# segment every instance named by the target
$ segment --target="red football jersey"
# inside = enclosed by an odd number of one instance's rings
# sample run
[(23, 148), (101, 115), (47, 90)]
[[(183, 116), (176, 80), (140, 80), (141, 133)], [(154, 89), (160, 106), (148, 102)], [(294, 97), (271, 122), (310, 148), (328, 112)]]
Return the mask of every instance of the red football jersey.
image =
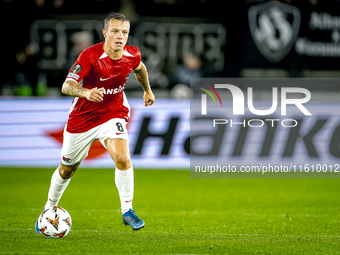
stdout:
[(103, 50), (103, 41), (90, 47), (83, 51), (79, 56), (77, 60), (70, 70), (66, 80), (70, 79), (76, 82), (84, 88), (91, 89), (96, 87), (105, 89), (102, 102), (91, 102), (84, 98), (75, 97), (72, 103), (66, 130), (71, 133), (81, 133), (108, 121), (114, 118), (123, 118), (129, 122), (130, 111), (130, 107), (127, 101), (124, 91), (125, 84), (130, 74), (134, 69), (138, 68), (141, 62), (141, 55), (139, 49), (133, 46), (124, 45), (124, 53), (121, 59), (115, 60), (111, 59)]

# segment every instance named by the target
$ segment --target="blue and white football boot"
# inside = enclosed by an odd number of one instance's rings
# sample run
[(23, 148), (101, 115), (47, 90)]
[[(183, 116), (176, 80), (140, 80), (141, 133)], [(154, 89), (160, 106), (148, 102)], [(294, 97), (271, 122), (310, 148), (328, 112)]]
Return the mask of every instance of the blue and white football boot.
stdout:
[(128, 211), (122, 215), (123, 223), (126, 225), (130, 225), (133, 230), (138, 230), (144, 227), (145, 225), (144, 221), (141, 219), (136, 215), (134, 210), (130, 209)]

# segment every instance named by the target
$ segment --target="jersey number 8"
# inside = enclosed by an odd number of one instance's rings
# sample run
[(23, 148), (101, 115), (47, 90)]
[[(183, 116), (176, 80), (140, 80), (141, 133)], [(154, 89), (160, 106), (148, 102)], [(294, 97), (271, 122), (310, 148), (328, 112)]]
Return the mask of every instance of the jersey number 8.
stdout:
[(121, 123), (119, 122), (117, 122), (116, 125), (119, 132), (124, 132), (124, 129)]

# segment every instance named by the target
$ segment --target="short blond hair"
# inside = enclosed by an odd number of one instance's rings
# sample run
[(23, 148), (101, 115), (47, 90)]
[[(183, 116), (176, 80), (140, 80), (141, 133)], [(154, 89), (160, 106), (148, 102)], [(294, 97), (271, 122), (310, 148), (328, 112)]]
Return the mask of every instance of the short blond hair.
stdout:
[(129, 19), (124, 15), (120, 13), (110, 12), (109, 14), (104, 21), (104, 29), (107, 30), (110, 22), (112, 20), (121, 20), (123, 22), (127, 21), (126, 22), (130, 23)]

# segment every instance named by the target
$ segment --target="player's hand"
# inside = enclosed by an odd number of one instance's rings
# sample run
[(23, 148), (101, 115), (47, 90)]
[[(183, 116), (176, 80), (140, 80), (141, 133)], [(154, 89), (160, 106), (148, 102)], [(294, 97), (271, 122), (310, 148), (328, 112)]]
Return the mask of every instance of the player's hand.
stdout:
[(103, 101), (103, 96), (104, 96), (102, 92), (104, 91), (104, 88), (98, 88), (100, 89), (94, 88), (92, 89), (87, 91), (85, 96), (87, 100), (91, 101), (92, 102), (99, 102)]
[(151, 90), (144, 92), (144, 94), (143, 98), (145, 103), (145, 107), (150, 106), (155, 102), (155, 97)]

